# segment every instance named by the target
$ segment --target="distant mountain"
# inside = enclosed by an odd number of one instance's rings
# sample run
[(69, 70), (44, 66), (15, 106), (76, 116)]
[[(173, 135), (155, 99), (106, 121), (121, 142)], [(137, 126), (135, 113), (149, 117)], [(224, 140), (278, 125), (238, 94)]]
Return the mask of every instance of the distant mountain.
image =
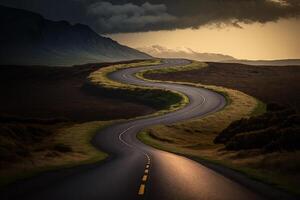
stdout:
[(296, 66), (300, 66), (300, 59), (287, 59), (283, 60), (229, 60), (225, 62), (230, 63), (238, 63), (250, 65), (265, 66)]
[(0, 6), (0, 24), (1, 28), (0, 35), (0, 64), (40, 65), (71, 65), (95, 62), (108, 62), (138, 59), (149, 59), (151, 56), (120, 44), (108, 38), (103, 37), (99, 35), (86, 25), (78, 24), (72, 25), (66, 21), (62, 21), (56, 22), (45, 19), (40, 15), (35, 13), (23, 10)]
[(200, 53), (193, 50), (189, 48), (171, 49), (167, 48), (157, 45), (152, 45), (154, 46), (146, 47), (139, 48), (137, 49), (148, 54), (155, 57), (164, 58), (184, 58), (194, 60), (202, 61), (206, 61), (217, 62), (227, 60), (233, 60), (236, 58), (226, 55), (210, 53)]

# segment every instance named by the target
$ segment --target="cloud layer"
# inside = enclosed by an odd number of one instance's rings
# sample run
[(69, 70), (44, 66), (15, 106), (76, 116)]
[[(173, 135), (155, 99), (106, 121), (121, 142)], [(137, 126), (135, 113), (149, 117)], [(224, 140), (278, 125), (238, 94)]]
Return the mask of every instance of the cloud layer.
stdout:
[(226, 25), (230, 24), (236, 26), (240, 26), (240, 23), (251, 23), (255, 22), (264, 23), (272, 21), (276, 21), (282, 18), (300, 17), (300, 0), (103, 0), (42, 0), (27, 0), (25, 3), (8, 0), (0, 0), (0, 4), (3, 4), (35, 11), (40, 13), (51, 19), (63, 19), (75, 22), (85, 23), (91, 26), (99, 33), (112, 33), (139, 32), (157, 30), (169, 30), (185, 28), (197, 28), (209, 24)]
[[(106, 15), (100, 14), (96, 15), (98, 23), (96, 25), (98, 30), (109, 33), (146, 31), (157, 30), (168, 30), (186, 28), (198, 28), (202, 26), (210, 24), (223, 25), (232, 25), (240, 28), (240, 23), (253, 23), (255, 22), (264, 23), (272, 21), (276, 21), (282, 18), (299, 17), (300, 13), (300, 0), (213, 0), (164, 0), (148, 0), (151, 2), (145, 2), (141, 0), (125, 1), (121, 4), (119, 0), (110, 0), (110, 2), (100, 2), (92, 4), (89, 8), (87, 12), (96, 11), (99, 13), (103, 12)], [(95, 10), (98, 4), (100, 10)], [(147, 13), (150, 9), (154, 12)]]
[(103, 1), (105, 2), (97, 2), (88, 6), (87, 11), (88, 15), (93, 18), (98, 22), (94, 25), (101, 30), (105, 30), (107, 32), (134, 32), (137, 30), (151, 30), (151, 27), (157, 27), (165, 25), (163, 24), (173, 23), (176, 21), (176, 17), (171, 15), (167, 13), (167, 9), (165, 5), (161, 4), (151, 4), (147, 2), (139, 6), (132, 3), (127, 3), (120, 5), (115, 5), (109, 2)]

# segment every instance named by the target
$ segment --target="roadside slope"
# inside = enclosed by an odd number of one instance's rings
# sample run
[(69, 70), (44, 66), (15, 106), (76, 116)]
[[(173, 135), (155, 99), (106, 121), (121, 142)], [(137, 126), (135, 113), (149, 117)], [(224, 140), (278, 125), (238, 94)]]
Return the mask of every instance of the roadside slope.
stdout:
[[(236, 151), (226, 151), (224, 144), (214, 144), (215, 137), (232, 123), (240, 119), (254, 117), (264, 113), (266, 109), (265, 105), (256, 99), (246, 94), (239, 91), (222, 87), (223, 85), (230, 84), (232, 85), (237, 84), (243, 87), (243, 91), (247, 90), (247, 85), (245, 85), (243, 80), (234, 82), (228, 78), (229, 74), (220, 76), (218, 74), (225, 74), (231, 67), (227, 64), (216, 63), (210, 64), (198, 68), (172, 69), (153, 70), (138, 74), (156, 82), (170, 82), (198, 86), (210, 87), (220, 92), (225, 93), (229, 100), (229, 105), (223, 110), (219, 112), (201, 119), (191, 120), (181, 123), (177, 123), (165, 126), (163, 125), (150, 128), (140, 134), (139, 138), (146, 143), (161, 149), (190, 156), (197, 160), (205, 161), (230, 168), (240, 172), (245, 175), (287, 191), (298, 194), (299, 176), (299, 151), (265, 153), (263, 149), (255, 149)], [(244, 66), (232, 74), (232, 80), (240, 77), (234, 73), (242, 73), (243, 69), (246, 74), (251, 73), (249, 67)], [(271, 72), (272, 68), (264, 67), (251, 67), (258, 70), (259, 75), (263, 71)], [(207, 86), (207, 84), (215, 84), (220, 86)], [(249, 88), (255, 87), (254, 83), (249, 85)], [(224, 67), (218, 70), (215, 65)], [(284, 67), (279, 70), (290, 70)], [(270, 91), (264, 92), (270, 96)], [(297, 74), (291, 76), (296, 78)], [(283, 85), (292, 83), (283, 83)], [(272, 85), (269, 87), (278, 87)], [(223, 68), (227, 66), (229, 69)], [(267, 81), (270, 78), (266, 77)], [(257, 125), (259, 126), (259, 120)]]

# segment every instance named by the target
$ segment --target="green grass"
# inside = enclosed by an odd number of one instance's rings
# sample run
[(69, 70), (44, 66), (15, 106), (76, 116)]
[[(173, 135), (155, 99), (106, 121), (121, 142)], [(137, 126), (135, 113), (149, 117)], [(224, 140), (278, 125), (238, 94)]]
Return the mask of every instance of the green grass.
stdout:
[(266, 112), (266, 104), (261, 101), (257, 99), (257, 105), (253, 111), (252, 110), (251, 116), (256, 117), (254, 116), (258, 116)]
[(149, 74), (156, 74), (158, 73), (163, 74), (175, 72), (181, 72), (194, 70), (199, 69), (201, 69), (205, 67), (208, 67), (208, 64), (202, 62), (192, 61), (190, 62), (192, 63), (181, 66), (172, 66), (164, 68), (158, 69), (144, 70), (139, 72), (138, 74), (139, 76), (143, 76)]

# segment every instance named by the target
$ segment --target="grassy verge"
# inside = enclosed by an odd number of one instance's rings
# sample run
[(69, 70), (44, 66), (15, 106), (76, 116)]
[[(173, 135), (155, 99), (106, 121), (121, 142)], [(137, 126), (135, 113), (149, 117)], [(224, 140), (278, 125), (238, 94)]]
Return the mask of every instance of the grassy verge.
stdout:
[(90, 122), (66, 126), (58, 129), (54, 135), (47, 139), (47, 144), (50, 148), (35, 151), (30, 157), (25, 159), (20, 162), (12, 164), (7, 168), (0, 171), (0, 186), (3, 186), (18, 180), (33, 176), (42, 172), (64, 168), (72, 167), (77, 165), (93, 163), (105, 159), (108, 155), (105, 153), (100, 151), (91, 145), (91, 140), (97, 132), (113, 123), (113, 121), (96, 121), (94, 122)]
[(146, 144), (155, 148), (170, 152), (190, 158), (201, 163), (204, 161), (213, 164), (222, 166), (231, 169), (240, 173), (251, 179), (257, 180), (295, 195), (300, 195), (299, 188), (299, 174), (295, 174), (300, 164), (298, 159), (300, 155), (299, 151), (291, 153), (287, 152), (283, 153), (282, 152), (278, 153), (278, 152), (265, 155), (261, 155), (259, 152), (253, 151), (249, 151), (235, 152), (231, 151), (227, 152), (220, 150), (224, 147), (220, 145), (214, 145), (205, 137), (198, 138), (207, 141), (206, 145), (200, 145), (182, 146), (171, 141), (174, 139), (158, 138), (155, 132), (153, 135), (153, 130), (157, 131), (156, 127), (140, 132), (137, 137), (140, 140)]
[[(200, 69), (206, 67), (208, 67), (208, 64), (201, 62), (193, 61), (189, 64), (188, 64), (181, 66), (173, 66), (165, 68), (149, 70), (144, 70), (139, 72), (138, 75), (139, 75), (144, 78), (144, 75), (150, 74), (154, 74), (158, 73), (162, 74), (176, 72), (181, 72), (195, 70)], [(153, 81), (152, 79), (151, 81)]]
[[(17, 180), (29, 177), (45, 171), (71, 167), (78, 165), (92, 163), (105, 159), (108, 155), (105, 153), (98, 150), (91, 145), (90, 142), (95, 133), (113, 122), (96, 121), (81, 124), (77, 124), (55, 130), (55, 133), (48, 138), (44, 145), (32, 148), (31, 155), (14, 164), (10, 163), (10, 167), (0, 170), (0, 186), (6, 185)], [(108, 75), (118, 70), (127, 68), (161, 64), (159, 59), (132, 63), (122, 64), (115, 65), (103, 68), (90, 74), (87, 81), (90, 87), (94, 87), (97, 91), (111, 94), (114, 98), (119, 96), (123, 98), (138, 100), (144, 103), (147, 103), (157, 109), (164, 109), (155, 113), (154, 115), (163, 114), (180, 108), (188, 103), (188, 98), (184, 95), (175, 91), (164, 90), (154, 88), (123, 84), (109, 79)]]
[[(224, 145), (220, 144), (214, 144), (213, 141), (216, 136), (231, 123), (242, 118), (247, 118), (263, 114), (266, 110), (265, 104), (257, 99), (239, 91), (217, 86), (210, 86), (184, 82), (179, 83), (197, 87), (203, 87), (217, 92), (222, 94), (226, 97), (228, 105), (224, 109), (203, 118), (195, 119), (169, 125), (163, 125), (155, 126), (141, 132), (137, 137), (143, 142), (156, 148), (194, 158), (200, 160), (204, 160), (233, 169), (240, 172), (253, 179), (259, 180), (290, 192), (300, 194), (298, 187), (299, 183), (299, 175), (293, 176), (291, 171), (295, 172), (299, 163), (295, 158), (299, 156), (299, 152), (286, 153), (278, 152), (267, 154), (263, 154), (257, 150), (229, 151), (224, 150)], [(189, 66), (185, 69), (179, 68), (152, 70), (154, 71), (144, 71), (137, 74), (140, 78), (145, 79), (143, 75), (151, 73), (169, 73), (194, 69), (198, 66), (194, 62), (193, 66), (189, 69)], [(200, 64), (198, 68), (202, 68), (207, 66)], [(149, 80), (151, 81), (160, 82), (159, 80)], [(292, 160), (296, 160), (293, 164)]]
[(257, 105), (253, 111), (252, 112), (250, 116), (258, 116), (266, 112), (266, 104), (261, 101), (257, 99)]
[(175, 91), (170, 91), (172, 90), (154, 88), (120, 83), (121, 82), (114, 81), (108, 78), (109, 74), (121, 69), (154, 65), (160, 64), (160, 60), (151, 60), (147, 61), (139, 62), (128, 64), (123, 64), (115, 65), (99, 69), (99, 70), (92, 73), (88, 78), (88, 86), (93, 87), (100, 92), (104, 93), (107, 95), (111, 95), (115, 97), (119, 97), (124, 99), (138, 101), (145, 103), (150, 106), (160, 111), (153, 115), (160, 115), (169, 112), (174, 111), (181, 108), (189, 102), (188, 98), (184, 95)]

